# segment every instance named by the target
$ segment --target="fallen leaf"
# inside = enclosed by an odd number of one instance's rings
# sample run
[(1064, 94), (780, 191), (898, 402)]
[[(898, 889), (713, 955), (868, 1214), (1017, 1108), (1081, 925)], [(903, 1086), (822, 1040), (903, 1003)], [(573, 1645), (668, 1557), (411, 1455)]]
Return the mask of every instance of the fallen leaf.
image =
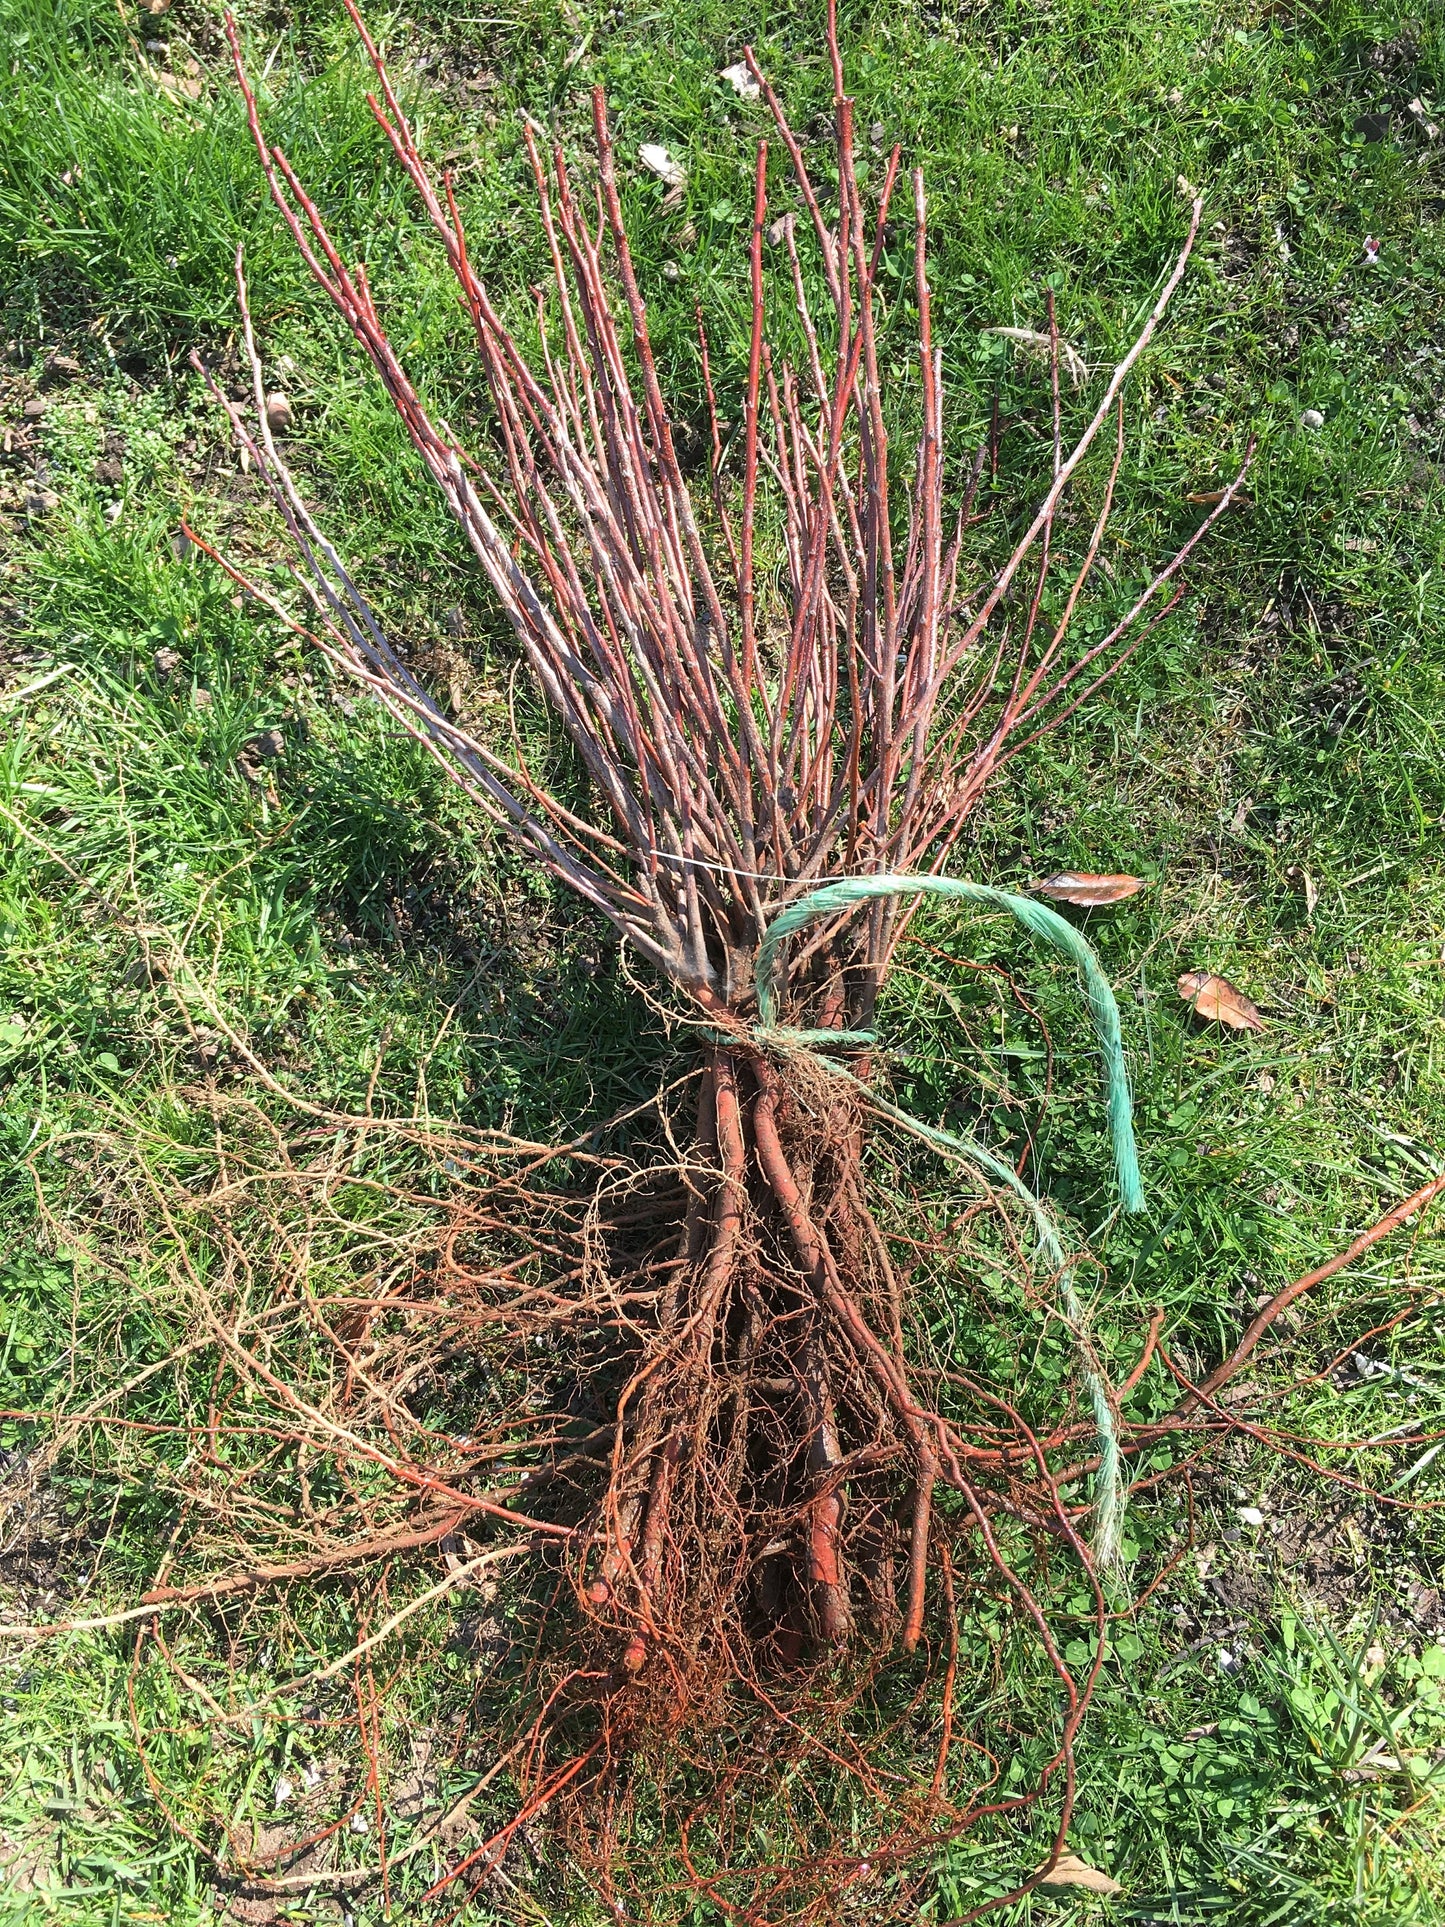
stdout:
[(1264, 1021), (1254, 1003), (1227, 979), (1207, 972), (1196, 971), (1183, 973), (1177, 981), (1178, 993), (1201, 1019), (1218, 1022), (1230, 1028), (1258, 1032), (1264, 1029)]
[[(1224, 489), (1192, 492), (1186, 496), (1187, 503), (1200, 506), (1216, 506), (1223, 501), (1228, 491)], [(1231, 499), (1230, 507), (1252, 507), (1252, 499), (1241, 490), (1236, 492)]]
[[(1048, 361), (1051, 355), (1052, 344), (1050, 335), (1030, 329), (1002, 326), (988, 328), (983, 332), (1012, 341), (1034, 357)], [(1083, 358), (1071, 344), (1060, 338), (1058, 344), (1060, 362), (1075, 388), (1086, 382), (1088, 370)]]
[(1040, 1883), (1042, 1889), (1080, 1889), (1104, 1896), (1118, 1895), (1122, 1890), (1120, 1884), (1107, 1874), (1089, 1865), (1073, 1854), (1064, 1854), (1044, 1876)]
[(639, 148), (639, 158), (645, 166), (662, 180), (671, 192), (680, 194), (686, 183), (686, 171), (664, 146), (648, 142)]
[(1050, 876), (1032, 886), (1034, 893), (1057, 901), (1085, 907), (1113, 904), (1131, 897), (1148, 886), (1148, 879), (1125, 874), (1098, 874), (1065, 872)]
[(750, 100), (760, 98), (761, 88), (744, 61), (739, 62), (721, 71), (721, 78), (729, 82), (739, 97)]
[(199, 98), (203, 90), (203, 80), (197, 75), (184, 74), (176, 75), (158, 73), (154, 75), (158, 88), (176, 104), (191, 102)]

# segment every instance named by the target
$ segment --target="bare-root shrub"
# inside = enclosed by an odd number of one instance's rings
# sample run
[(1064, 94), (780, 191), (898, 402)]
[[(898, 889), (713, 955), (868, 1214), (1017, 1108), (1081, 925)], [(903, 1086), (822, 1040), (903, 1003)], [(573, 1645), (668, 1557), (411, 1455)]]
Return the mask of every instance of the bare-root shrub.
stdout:
[[(993, 437), (966, 455), (947, 448), (943, 359), (933, 339), (924, 178), (913, 173), (911, 293), (888, 265), (901, 153), (867, 202), (854, 167), (852, 108), (830, 19), (837, 188), (822, 189), (778, 98), (750, 55), (799, 203), (778, 225), (779, 286), (763, 273), (773, 168), (758, 149), (750, 250), (750, 343), (740, 396), (719, 398), (702, 317), (697, 345), (713, 450), (704, 487), (688, 483), (629, 246), (605, 101), (594, 96), (595, 171), (582, 180), (524, 129), (551, 272), (528, 350), (475, 273), (450, 176), (434, 179), (354, 7), (379, 83), (372, 109), (446, 252), (475, 341), (486, 418), (480, 451), (465, 451), (407, 378), (362, 267), (348, 267), (286, 154), (268, 142), (232, 25), (237, 72), (271, 194), (311, 271), (369, 358), (476, 557), (542, 698), (564, 725), (592, 801), (573, 809), (511, 750), (471, 736), (411, 675), (299, 492), (267, 422), (266, 384), (237, 263), (255, 410), (219, 396), (291, 534), (305, 610), (247, 585), (420, 738), (480, 808), (612, 923), (706, 1037), (685, 1150), (564, 1187), (534, 1165), (452, 1198), (426, 1233), (368, 1269), (366, 1290), (316, 1301), (301, 1282), (283, 1347), (242, 1306), (246, 1241), (227, 1231), (221, 1276), (193, 1280), (223, 1383), (183, 1493), (188, 1519), (225, 1518), (225, 1538), (298, 1541), (291, 1558), (153, 1588), (157, 1608), (445, 1544), (443, 1592), (504, 1558), (531, 1561), (532, 1647), (489, 1717), (513, 1795), (512, 1817), (444, 1868), (433, 1896), (455, 1906), (543, 1814), (609, 1901), (629, 1887), (758, 1921), (839, 1912), (847, 1894), (880, 1916), (911, 1907), (934, 1854), (980, 1821), (1045, 1808), (1057, 1856), (1070, 1821), (1076, 1742), (1100, 1665), (1108, 1605), (1091, 1534), (1109, 1548), (1120, 1457), (1209, 1410), (1218, 1374), (1155, 1430), (1124, 1426), (1078, 1313), (1072, 1253), (1013, 1171), (959, 1139), (940, 1146), (974, 1188), (963, 1230), (899, 1218), (876, 1182), (887, 1142), (871, 1056), (875, 1008), (922, 885), (941, 876), (987, 786), (1012, 758), (1080, 707), (1179, 603), (1185, 564), (1240, 483), (1123, 606), (1098, 578), (1125, 451), (1124, 392), (1186, 269), (1201, 205), (1144, 321), (1072, 434), (1053, 307), (1047, 314), (1049, 472), (1032, 510), (999, 498)], [(1046, 1315), (1074, 1358), (1085, 1410), (1043, 1383), (1010, 1393), (942, 1345), (919, 1279), (965, 1294), (988, 1272), (1015, 1280), (1014, 1317)], [(1138, 1205), (1116, 1011), (1085, 947), (1050, 913), (958, 883), (1072, 951), (1105, 1052), (1125, 1205)], [(231, 1476), (213, 1441), (263, 1411), (302, 1483), (298, 1517)], [(1012, 1670), (1054, 1683), (1058, 1711), (1045, 1732), (1014, 1739), (1022, 1777), (979, 1707)], [(900, 487), (884, 337), (884, 315), (915, 332), (918, 434)], [(1059, 1569), (1084, 1575), (1095, 1610), (1091, 1662), (1069, 1666), (1047, 1610)], [(426, 1384), (457, 1356), (483, 1375), (473, 1422), (442, 1437), (424, 1416)], [(959, 1627), (984, 1601), (1008, 1664), (987, 1686)], [(328, 1467), (328, 1511), (306, 1496), (303, 1465)], [(1137, 1369), (1161, 1357), (1153, 1328)]]

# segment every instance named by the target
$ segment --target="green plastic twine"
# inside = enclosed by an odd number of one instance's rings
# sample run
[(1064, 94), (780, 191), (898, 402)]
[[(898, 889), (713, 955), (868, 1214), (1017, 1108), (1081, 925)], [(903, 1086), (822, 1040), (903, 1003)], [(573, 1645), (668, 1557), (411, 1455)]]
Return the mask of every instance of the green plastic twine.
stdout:
[(1101, 1567), (1110, 1568), (1119, 1556), (1125, 1512), (1125, 1498), (1114, 1412), (1106, 1385), (1095, 1364), (1085, 1314), (1075, 1286), (1076, 1267), (1067, 1257), (1048, 1209), (1009, 1165), (980, 1143), (926, 1124), (876, 1095), (846, 1067), (821, 1057), (820, 1061), (865, 1092), (871, 1105), (923, 1141), (984, 1171), (1013, 1191), (1024, 1202), (1034, 1223), (1039, 1259), (1052, 1271), (1079, 1356), (1080, 1375), (1091, 1404), (1097, 1435), (1099, 1463), (1092, 1483), (1095, 1549)]
[[(760, 948), (755, 972), (760, 1031), (799, 1046), (872, 1042), (872, 1033), (792, 1031), (775, 1024), (782, 943), (805, 924), (871, 899), (920, 892), (1008, 910), (1035, 936), (1065, 953), (1076, 966), (1104, 1060), (1110, 1130), (1118, 1183), (1125, 1210), (1143, 1210), (1144, 1202), (1117, 1004), (1091, 945), (1063, 918), (1044, 904), (987, 886), (945, 877), (885, 875), (841, 880), (813, 892), (790, 907), (769, 927)], [(1040, 1260), (1054, 1272), (1064, 1314), (1073, 1332), (1098, 1437), (1099, 1465), (1093, 1483), (1096, 1553), (1106, 1570), (1118, 1559), (1125, 1509), (1116, 1426), (1108, 1389), (1094, 1362), (1083, 1309), (1075, 1288), (1075, 1266), (1068, 1260), (1048, 1209), (1008, 1163), (977, 1142), (924, 1123), (872, 1093), (847, 1067), (823, 1057), (826, 1067), (863, 1089), (871, 1104), (922, 1140), (979, 1168), (1007, 1186), (1024, 1202), (1034, 1223)]]
[[(1132, 1118), (1132, 1105), (1117, 1002), (1092, 947), (1069, 922), (1045, 904), (986, 885), (943, 876), (883, 875), (843, 879), (818, 889), (787, 908), (769, 927), (759, 948), (755, 978), (760, 1030), (776, 1030), (777, 994), (783, 942), (806, 924), (869, 900), (920, 892), (1009, 911), (1035, 938), (1064, 953), (1075, 964), (1104, 1061), (1108, 1119), (1119, 1192), (1126, 1211), (1143, 1211), (1144, 1199)], [(788, 1033), (797, 1042), (824, 1042), (823, 1034)], [(854, 1041), (847, 1033), (831, 1033), (826, 1039), (836, 1045)]]

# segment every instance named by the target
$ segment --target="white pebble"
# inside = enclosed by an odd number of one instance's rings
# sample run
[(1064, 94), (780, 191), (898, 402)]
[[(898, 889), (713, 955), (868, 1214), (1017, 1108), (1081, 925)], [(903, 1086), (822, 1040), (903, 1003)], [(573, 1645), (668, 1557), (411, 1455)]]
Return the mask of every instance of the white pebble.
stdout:
[(1261, 1527), (1264, 1523), (1264, 1515), (1257, 1507), (1245, 1505), (1237, 1508), (1237, 1515), (1242, 1523), (1255, 1527)]
[(1317, 409), (1310, 408), (1303, 411), (1299, 419), (1300, 427), (1311, 431), (1323, 428), (1325, 419), (1323, 414)]

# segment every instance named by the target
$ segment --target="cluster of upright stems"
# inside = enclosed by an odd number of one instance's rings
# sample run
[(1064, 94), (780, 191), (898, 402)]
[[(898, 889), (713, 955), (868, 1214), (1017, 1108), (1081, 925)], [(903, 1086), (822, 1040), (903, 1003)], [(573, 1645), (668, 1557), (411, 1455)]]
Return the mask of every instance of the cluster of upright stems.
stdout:
[[(1181, 278), (1199, 222), (1200, 204), (1158, 298), (1071, 447), (1062, 437), (1059, 334), (1049, 302), (1052, 478), (1013, 548), (987, 572), (969, 558), (989, 444), (951, 471), (945, 457), (944, 368), (934, 340), (923, 173), (912, 173), (913, 301), (921, 424), (903, 511), (896, 500), (880, 353), (880, 290), (902, 150), (893, 148), (873, 206), (864, 206), (836, 28), (829, 12), (838, 198), (825, 206), (800, 140), (750, 49), (744, 54), (776, 127), (804, 214), (769, 224), (769, 146), (756, 152), (750, 252), (751, 327), (739, 438), (725, 432), (701, 313), (697, 341), (711, 425), (711, 487), (696, 501), (681, 462), (623, 218), (617, 156), (601, 89), (593, 91), (597, 171), (584, 193), (557, 145), (547, 162), (532, 124), (523, 127), (552, 274), (535, 292), (538, 345), (529, 359), (473, 267), (450, 174), (434, 181), (353, 0), (346, 0), (380, 82), (370, 105), (444, 247), (472, 329), (491, 412), (487, 450), (470, 455), (418, 395), (386, 333), (363, 266), (348, 268), (285, 154), (265, 137), (233, 22), (228, 29), (256, 145), (273, 198), (310, 270), (366, 352), (477, 557), (545, 701), (563, 721), (601, 807), (580, 815), (530, 773), (518, 743), (507, 757), (450, 718), (400, 662), (370, 607), (303, 503), (267, 425), (262, 368), (246, 313), (257, 414), (226, 404), (291, 529), (325, 646), (554, 874), (605, 914), (644, 958), (717, 1017), (746, 1015), (758, 940), (781, 906), (830, 876), (941, 869), (983, 789), (1000, 765), (1085, 700), (1180, 598), (1179, 569), (1233, 491), (1097, 641), (1071, 648), (1073, 622), (1100, 555), (1124, 451), (1122, 390)], [(852, 1015), (870, 1008), (901, 926), (893, 907), (877, 903), (851, 927), (828, 926), (813, 940), (845, 968)], [(1056, 519), (1081, 461), (1111, 422), (1113, 449), (1086, 540), (1062, 558)], [(827, 294), (827, 323), (811, 307), (798, 228), (810, 231)], [(768, 232), (787, 259), (786, 287), (769, 288), (763, 261)]]

